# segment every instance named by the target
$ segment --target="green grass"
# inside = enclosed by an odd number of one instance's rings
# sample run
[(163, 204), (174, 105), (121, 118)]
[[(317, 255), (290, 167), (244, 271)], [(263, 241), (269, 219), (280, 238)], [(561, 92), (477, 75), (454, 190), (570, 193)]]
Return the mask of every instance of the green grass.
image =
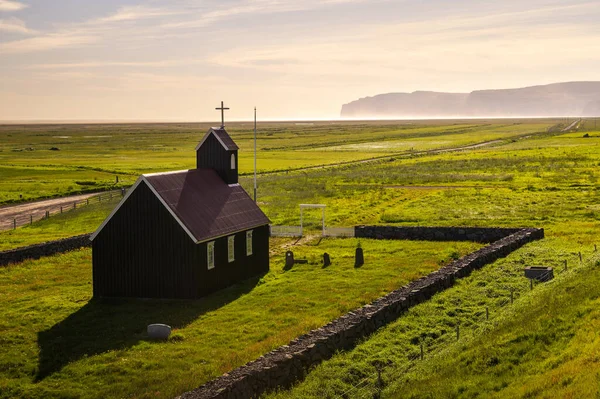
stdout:
[[(273, 239), (272, 246), (276, 252), (272, 259), (271, 272), (261, 278), (244, 282), (198, 301), (91, 301), (91, 251), (87, 249), (24, 263), (18, 266), (0, 269), (0, 343), (3, 349), (0, 355), (0, 398), (23, 397), (39, 398), (54, 397), (171, 397), (197, 386), (347, 312), (436, 269), (442, 264), (481, 246), (473, 243), (389, 242), (361, 240), (366, 262), (362, 268), (354, 268), (353, 256), (357, 239), (325, 239), (319, 243), (315, 240), (294, 248), (297, 258), (306, 257), (310, 263), (284, 271), (284, 245), (291, 240)], [(152, 322), (164, 322), (175, 328), (172, 338), (167, 344), (145, 341), (145, 327)], [(323, 269), (318, 258), (324, 252), (330, 253), (333, 264)]]
[[(0, 125), (0, 204), (27, 200), (114, 188), (116, 175), (120, 177), (120, 186), (132, 184), (139, 174), (162, 171), (195, 168), (194, 148), (208, 128), (209, 124), (131, 124), (122, 125)], [(359, 160), (418, 149), (422, 150), (475, 143), (495, 139), (509, 139), (516, 136), (545, 131), (551, 120), (509, 122), (486, 121), (449, 123), (432, 121), (383, 123), (375, 122), (352, 123), (348, 122), (316, 122), (312, 124), (276, 123), (261, 123), (258, 144), (259, 153), (258, 172), (285, 170)], [(250, 174), (253, 170), (253, 138), (252, 125), (248, 123), (231, 123), (227, 129), (240, 147), (239, 167), (242, 174)], [(356, 148), (341, 149), (336, 146), (356, 145)], [(369, 149), (370, 143), (378, 143), (376, 149)]]
[[(418, 306), (353, 350), (336, 356), (315, 369), (306, 380), (290, 390), (268, 395), (282, 398), (339, 397), (372, 397), (375, 390), (375, 364), (384, 364), (385, 397), (507, 397), (595, 397), (599, 389), (598, 340), (590, 335), (598, 315), (588, 311), (597, 304), (598, 288), (590, 292), (589, 287), (599, 281), (597, 268), (571, 274), (560, 276), (564, 259), (576, 265), (579, 250), (589, 259), (600, 230), (600, 189), (595, 180), (600, 150), (596, 142), (566, 134), (519, 141), (494, 148), (398, 160), (358, 171), (349, 168), (340, 173), (348, 191), (360, 192), (362, 187), (350, 184), (360, 176), (373, 196), (371, 200), (363, 198), (372, 221), (379, 214), (381, 223), (435, 225), (466, 225), (537, 226), (546, 228), (547, 240), (530, 244), (506, 258), (477, 272), (427, 303)], [(559, 278), (545, 289), (538, 286), (532, 293), (522, 274), (523, 266), (544, 264), (557, 267)], [(516, 289), (517, 305), (514, 311), (507, 303), (510, 288)], [(425, 342), (427, 353), (424, 363), (417, 360), (420, 340)], [(484, 324), (485, 306), (489, 309), (499, 323)], [(455, 343), (455, 327), (458, 323), (468, 338)], [(436, 188), (391, 188), (392, 186), (431, 185)], [(348, 202), (347, 196), (335, 196), (333, 201)], [(332, 175), (321, 181), (333, 181)]]
[[(565, 288), (559, 302), (537, 322), (521, 303), (539, 310), (548, 299), (541, 284), (531, 292), (521, 273), (525, 265), (575, 263), (580, 250), (587, 260), (600, 232), (600, 186), (597, 172), (600, 161), (599, 131), (587, 128), (588, 138), (579, 133), (542, 133), (553, 121), (511, 123), (491, 121), (453, 125), (425, 122), (415, 125), (392, 123), (353, 123), (303, 125), (271, 124), (263, 153), (273, 154), (269, 170), (329, 162), (334, 158), (318, 158), (326, 153), (343, 161), (388, 154), (385, 149), (367, 153), (365, 148), (341, 151), (330, 148), (342, 146), (346, 136), (351, 146), (372, 141), (392, 144), (406, 140), (471, 140), (481, 129), (488, 136), (499, 132), (507, 136), (494, 146), (442, 154), (407, 154), (373, 162), (322, 169), (283, 172), (259, 177), (259, 204), (275, 224), (299, 225), (299, 203), (325, 203), (328, 226), (350, 226), (358, 224), (497, 226), (544, 226), (548, 239), (528, 245), (507, 258), (485, 268), (425, 304), (420, 305), (352, 351), (341, 354), (320, 366), (293, 390), (276, 394), (287, 397), (335, 396), (373, 373), (373, 362), (385, 361), (386, 396), (404, 396), (405, 390), (420, 398), (437, 377), (440, 382), (435, 388), (440, 397), (475, 397), (481, 386), (481, 397), (560, 396), (589, 397), (591, 382), (599, 369), (591, 354), (598, 346), (583, 326), (595, 326), (595, 312), (586, 312), (592, 300)], [(292, 338), (439, 266), (441, 262), (473, 248), (468, 244), (362, 242), (368, 262), (363, 269), (353, 269), (351, 256), (357, 240), (331, 240), (294, 247), (295, 256), (308, 258), (312, 264), (299, 266), (284, 274), (282, 270), (285, 239), (271, 239), (275, 253), (271, 272), (260, 280), (247, 282), (200, 301), (159, 303), (128, 301), (105, 305), (91, 301), (89, 249), (0, 270), (0, 286), (2, 347), (10, 348), (0, 354), (0, 392), (20, 397), (127, 397), (174, 396), (262, 354)], [(141, 126), (115, 128), (124, 144), (114, 151), (131, 151), (114, 159), (115, 168), (131, 173), (132, 180), (141, 171), (174, 169), (189, 161), (189, 150), (176, 150), (194, 144), (197, 135), (190, 125), (167, 125), (141, 135)], [(509, 364), (517, 352), (533, 370), (539, 362), (541, 371), (528, 375), (525, 368), (496, 368), (476, 376), (482, 354), (475, 348), (462, 347), (477, 338), (486, 305), (493, 316), (484, 336), (498, 339), (499, 364)], [(53, 217), (46, 224), (0, 234), (0, 242), (5, 248), (42, 237), (48, 239), (65, 233)], [(72, 232), (92, 232), (110, 210), (108, 206), (87, 217), (85, 208), (63, 215), (65, 225)], [(143, 340), (146, 323), (168, 321), (176, 327), (174, 341), (158, 344)], [(555, 368), (546, 368), (547, 353), (538, 349), (553, 319), (565, 320), (564, 329), (557, 332)], [(545, 377), (564, 383), (554, 372), (579, 373), (561, 389), (528, 393), (528, 387), (541, 387)], [(44, 170), (51, 161), (36, 165), (32, 151), (19, 153), (30, 161), (9, 153), (11, 162), (26, 173), (29, 161)], [(89, 150), (75, 148), (56, 170), (73, 168)], [(580, 282), (587, 274), (557, 272), (555, 287)], [(230, 129), (245, 149), (251, 144), (250, 125)], [(32, 141), (62, 134), (41, 127), (27, 132)], [(108, 151), (85, 170), (109, 170)], [(319, 211), (305, 212), (305, 224), (315, 229), (321, 220)], [(581, 313), (560, 313), (565, 301), (582, 302)], [(323, 251), (331, 254), (335, 265), (323, 270), (316, 262)], [(426, 340), (426, 362), (414, 362), (420, 338)], [(517, 301), (513, 307), (506, 305), (508, 288), (517, 288)], [(463, 339), (457, 344), (452, 340), (455, 323), (461, 323)], [(514, 347), (504, 333), (526, 336)], [(161, 143), (167, 149), (151, 154), (146, 148)], [(251, 191), (251, 178), (242, 177), (241, 184)], [(0, 154), (0, 167), (6, 167), (6, 150)], [(115, 327), (113, 332), (98, 328), (105, 322)], [(583, 364), (587, 367), (569, 370), (567, 364)], [(63, 192), (65, 181), (54, 188)]]
[(555, 281), (536, 287), (536, 293), (527, 293), (511, 307), (502, 312), (490, 323), (486, 323), (468, 333), (461, 342), (451, 344), (441, 353), (392, 382), (383, 397), (435, 398), (454, 397), (519, 398), (541, 397), (550, 398), (596, 398), (600, 389), (599, 370), (600, 357), (598, 350), (600, 342), (597, 332), (600, 325), (600, 288), (599, 259), (597, 255), (583, 267), (561, 276)]
[[(565, 336), (573, 335), (574, 328), (584, 322), (571, 317), (569, 325), (563, 314), (586, 316), (581, 311), (593, 305), (582, 300), (586, 297), (598, 297), (600, 287), (588, 293), (590, 286), (600, 281), (598, 270), (593, 270), (594, 278), (578, 289), (579, 296), (565, 295), (581, 277), (580, 272), (563, 273), (565, 259), (574, 267), (579, 264), (579, 258), (573, 247), (562, 240), (552, 238), (541, 242), (531, 244), (459, 281), (453, 288), (436, 295), (429, 301), (412, 308), (396, 321), (390, 324), (350, 351), (338, 354), (312, 371), (306, 379), (292, 390), (266, 395), (270, 398), (335, 398), (347, 392), (347, 397), (372, 397), (375, 391), (376, 365), (383, 365), (383, 378), (388, 386), (385, 397), (443, 398), (448, 397), (490, 397), (494, 391), (493, 387), (509, 383), (522, 374), (542, 374), (543, 368), (535, 366), (554, 350), (565, 351)], [(523, 275), (523, 267), (532, 264), (543, 264), (555, 267), (556, 282), (537, 285), (530, 292), (529, 282)], [(588, 246), (579, 248), (587, 258), (595, 254), (594, 263), (600, 258)], [(512, 340), (495, 337), (506, 333), (514, 339), (514, 347), (506, 344)], [(500, 367), (493, 358), (499, 352), (505, 353)], [(420, 343), (424, 344), (426, 360), (420, 361)], [(527, 387), (527, 382), (517, 378), (515, 386)], [(461, 341), (456, 341), (456, 325), (460, 326)], [(515, 305), (510, 304), (510, 290), (514, 292)], [(561, 282), (569, 280), (569, 288), (560, 287)], [(487, 307), (490, 315), (490, 322), (484, 320)], [(511, 367), (523, 361), (522, 368)], [(522, 396), (506, 394), (507, 398)]]
[(58, 239), (65, 238), (94, 231), (111, 212), (120, 199), (120, 196), (112, 200), (82, 206), (76, 209), (60, 214), (53, 215), (48, 219), (44, 219), (37, 221), (30, 225), (26, 225), (13, 230), (8, 230), (0, 232), (0, 251), (2, 251)]

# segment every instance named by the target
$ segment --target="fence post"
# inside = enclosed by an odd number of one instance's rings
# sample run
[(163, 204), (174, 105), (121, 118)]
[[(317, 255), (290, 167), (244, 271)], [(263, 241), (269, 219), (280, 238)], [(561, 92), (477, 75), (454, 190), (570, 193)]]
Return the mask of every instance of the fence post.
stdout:
[(13, 229), (16, 229), (17, 226), (16, 219), (15, 217), (13, 220)]
[(73, 205), (73, 209), (76, 209), (76, 202), (74, 202)]
[(510, 291), (510, 299), (512, 305), (514, 300), (513, 290), (512, 288)]
[(568, 265), (567, 264), (568, 262), (565, 258), (564, 265), (565, 271), (569, 270), (568, 269)]
[(460, 336), (460, 327), (457, 323), (456, 330), (456, 337), (457, 341), (459, 340)]
[(490, 308), (486, 307), (486, 320), (489, 320), (489, 309)]
[(30, 215), (30, 226), (33, 222), (33, 215)]
[(86, 199), (86, 205), (89, 205), (89, 199), (90, 198)]
[(377, 368), (378, 378), (377, 383), (377, 387), (378, 391), (381, 391), (383, 389), (384, 385), (384, 383), (382, 377), (382, 367), (379, 363), (376, 368)]
[(580, 250), (579, 252), (579, 259), (581, 263), (582, 261), (582, 255)]

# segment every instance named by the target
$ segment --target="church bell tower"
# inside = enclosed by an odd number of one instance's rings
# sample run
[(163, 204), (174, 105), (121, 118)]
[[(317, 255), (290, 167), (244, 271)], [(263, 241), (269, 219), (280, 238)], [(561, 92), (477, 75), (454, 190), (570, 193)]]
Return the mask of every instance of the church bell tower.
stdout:
[(221, 101), (221, 107), (216, 109), (221, 111), (222, 122), (219, 128), (210, 128), (196, 148), (197, 166), (198, 169), (214, 169), (227, 184), (238, 184), (238, 147), (229, 135), (225, 129), (224, 122), (224, 110), (230, 109), (225, 107)]

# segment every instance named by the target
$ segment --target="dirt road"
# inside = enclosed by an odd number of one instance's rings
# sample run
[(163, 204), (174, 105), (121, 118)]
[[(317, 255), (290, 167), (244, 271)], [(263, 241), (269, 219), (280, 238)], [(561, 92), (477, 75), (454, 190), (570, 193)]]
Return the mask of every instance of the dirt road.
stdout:
[(578, 129), (581, 121), (581, 119), (580, 119), (573, 122), (562, 130), (564, 132), (568, 132), (572, 130), (573, 129)]
[(14, 228), (14, 220), (16, 219), (18, 226), (30, 223), (32, 217), (34, 221), (44, 218), (47, 210), (51, 213), (60, 212), (61, 207), (72, 209), (74, 203), (79, 202), (98, 195), (98, 193), (93, 193), (38, 201), (6, 206), (0, 208), (0, 231)]

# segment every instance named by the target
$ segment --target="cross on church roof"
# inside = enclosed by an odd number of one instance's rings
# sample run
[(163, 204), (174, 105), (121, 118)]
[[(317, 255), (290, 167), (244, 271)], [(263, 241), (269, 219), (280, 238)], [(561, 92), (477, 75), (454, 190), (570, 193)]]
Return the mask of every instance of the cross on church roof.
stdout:
[(221, 101), (221, 107), (214, 108), (217, 110), (221, 110), (221, 128), (224, 128), (224, 110), (229, 110), (229, 108), (228, 107), (224, 107), (224, 103), (225, 102)]

